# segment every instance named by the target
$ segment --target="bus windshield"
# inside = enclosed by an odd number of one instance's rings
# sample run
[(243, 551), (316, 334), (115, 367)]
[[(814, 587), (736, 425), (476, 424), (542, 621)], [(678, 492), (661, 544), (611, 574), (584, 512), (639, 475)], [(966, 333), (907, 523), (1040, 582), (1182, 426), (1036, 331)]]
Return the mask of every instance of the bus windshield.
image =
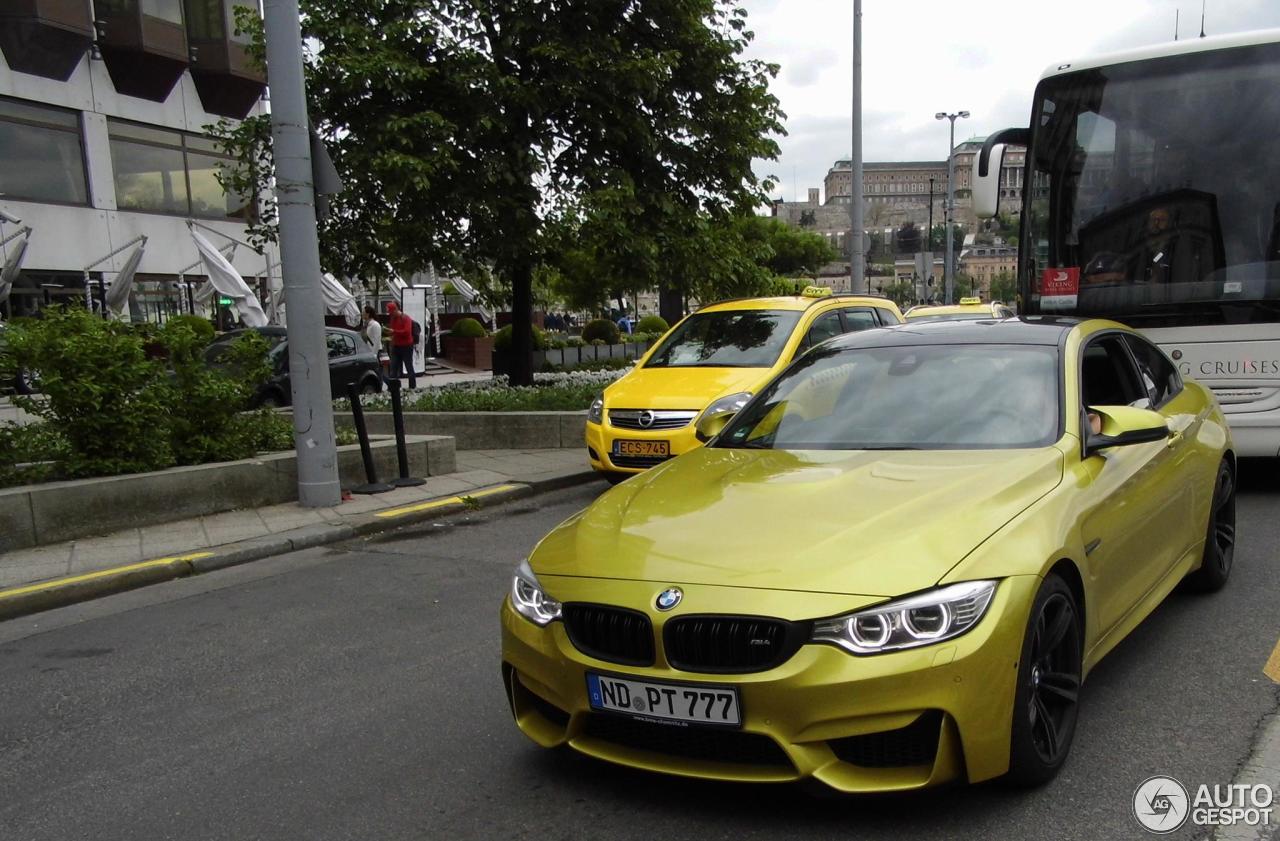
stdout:
[(1280, 131), (1280, 44), (1266, 44), (1137, 61), (1064, 74), (1043, 81), (1038, 89), (1028, 164), (1031, 173), (1024, 199), (1025, 258), (1019, 280), (1025, 313), (1113, 317), (1141, 328), (1280, 321), (1280, 157), (1273, 148)]

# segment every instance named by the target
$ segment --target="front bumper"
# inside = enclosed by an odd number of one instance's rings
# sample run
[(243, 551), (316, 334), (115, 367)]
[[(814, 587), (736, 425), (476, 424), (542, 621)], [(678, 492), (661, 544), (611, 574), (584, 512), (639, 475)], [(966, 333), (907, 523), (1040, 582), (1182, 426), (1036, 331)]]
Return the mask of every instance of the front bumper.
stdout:
[[(974, 782), (1002, 775), (1008, 769), (1010, 726), (1018, 662), (1027, 617), (1040, 581), (1035, 575), (1003, 579), (985, 617), (967, 634), (932, 646), (860, 658), (828, 644), (807, 644), (783, 664), (767, 671), (744, 674), (710, 674), (681, 671), (668, 666), (662, 648), (662, 621), (681, 614), (648, 612), (654, 627), (656, 660), (652, 667), (630, 667), (594, 659), (575, 649), (560, 621), (541, 629), (515, 612), (505, 600), (501, 611), (503, 675), (517, 726), (543, 747), (566, 745), (584, 754), (631, 767), (683, 776), (736, 781), (781, 782), (812, 778), (842, 792), (877, 792), (918, 789), (958, 778)], [(731, 731), (647, 722), (590, 710), (585, 689), (588, 671), (657, 681), (730, 685), (738, 688), (743, 718), (741, 730)], [(803, 620), (855, 610), (879, 599), (684, 585), (686, 604), (734, 604), (733, 613)], [(559, 600), (647, 606), (661, 586), (650, 582), (608, 582), (609, 599), (600, 599), (601, 581), (562, 578), (543, 582)]]
[(664, 460), (636, 459), (626, 460), (618, 459), (614, 453), (614, 442), (618, 440), (668, 442), (670, 454), (670, 459), (701, 446), (696, 436), (693, 421), (681, 429), (653, 431), (616, 428), (608, 424), (607, 419), (604, 424), (586, 423), (585, 440), (591, 466), (598, 471), (629, 474), (641, 473)]

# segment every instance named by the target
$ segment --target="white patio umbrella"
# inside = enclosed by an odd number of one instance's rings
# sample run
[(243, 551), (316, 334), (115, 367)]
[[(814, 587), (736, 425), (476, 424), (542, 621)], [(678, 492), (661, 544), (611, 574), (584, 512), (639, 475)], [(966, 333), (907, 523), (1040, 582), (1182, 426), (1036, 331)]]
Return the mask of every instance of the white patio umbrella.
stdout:
[(322, 288), (326, 309), (332, 315), (343, 315), (348, 326), (354, 327), (360, 324), (360, 308), (354, 297), (331, 273), (326, 272), (322, 276)]
[(18, 276), (28, 245), (31, 228), (27, 227), (17, 232), (4, 240), (6, 242), (15, 237), (22, 237), (12, 247), (8, 254), (0, 274), (0, 302), (7, 300), (10, 295), (13, 283)]
[(105, 293), (105, 300), (108, 307), (119, 314), (123, 314), (127, 307), (134, 279), (145, 249), (146, 243), (145, 238), (130, 255)]
[(250, 327), (262, 327), (268, 325), (268, 319), (261, 307), (256, 295), (229, 261), (200, 233), (192, 229), (191, 234), (203, 261), (210, 285), (222, 295), (233, 300), (243, 322)]

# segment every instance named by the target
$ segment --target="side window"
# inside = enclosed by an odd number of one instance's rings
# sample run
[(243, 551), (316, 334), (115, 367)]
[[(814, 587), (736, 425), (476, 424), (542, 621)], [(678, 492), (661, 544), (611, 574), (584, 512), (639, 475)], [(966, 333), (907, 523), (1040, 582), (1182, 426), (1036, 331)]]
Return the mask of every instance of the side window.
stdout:
[(326, 337), (328, 349), (328, 355), (330, 359), (354, 355), (355, 351), (354, 342), (348, 337), (342, 334), (336, 333), (327, 333)]
[(876, 312), (882, 325), (893, 325), (903, 323), (902, 319), (896, 315), (893, 311), (883, 308), (877, 308)]
[(838, 311), (832, 311), (823, 314), (815, 319), (806, 336), (804, 347), (809, 348), (825, 340), (841, 334), (843, 331), (841, 326), (840, 315)]
[(1124, 340), (1118, 335), (1112, 335), (1091, 341), (1083, 353), (1081, 378), (1082, 400), (1085, 406), (1146, 404), (1149, 395), (1140, 384)]
[(1175, 367), (1159, 348), (1141, 338), (1129, 335), (1125, 337), (1134, 355), (1142, 382), (1152, 407), (1159, 409), (1182, 390), (1182, 381)]
[(846, 325), (845, 332), (855, 332), (880, 326), (875, 316), (871, 309), (865, 308), (857, 309), (847, 309), (843, 310)]

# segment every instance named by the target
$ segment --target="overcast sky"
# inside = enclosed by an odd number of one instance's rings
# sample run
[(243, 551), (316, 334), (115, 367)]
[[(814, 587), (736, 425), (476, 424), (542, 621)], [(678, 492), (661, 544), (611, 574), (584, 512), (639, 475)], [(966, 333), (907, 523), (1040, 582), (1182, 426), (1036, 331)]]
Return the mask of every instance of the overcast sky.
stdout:
[[(863, 144), (865, 161), (945, 160), (949, 125), (934, 118), (936, 112), (970, 110), (972, 118), (956, 122), (956, 142), (1002, 128), (1028, 125), (1033, 88), (1045, 67), (1096, 53), (1161, 43), (1173, 39), (1176, 9), (1181, 9), (1180, 37), (1193, 38), (1199, 35), (1201, 2), (1193, 0), (863, 0)], [(787, 115), (779, 160), (757, 162), (757, 174), (776, 176), (775, 196), (805, 200), (807, 187), (818, 187), (834, 160), (849, 157), (851, 145), (852, 0), (741, 0), (756, 37), (747, 55), (782, 66), (771, 88)], [(1207, 0), (1207, 35), (1280, 27), (1280, 0)]]

